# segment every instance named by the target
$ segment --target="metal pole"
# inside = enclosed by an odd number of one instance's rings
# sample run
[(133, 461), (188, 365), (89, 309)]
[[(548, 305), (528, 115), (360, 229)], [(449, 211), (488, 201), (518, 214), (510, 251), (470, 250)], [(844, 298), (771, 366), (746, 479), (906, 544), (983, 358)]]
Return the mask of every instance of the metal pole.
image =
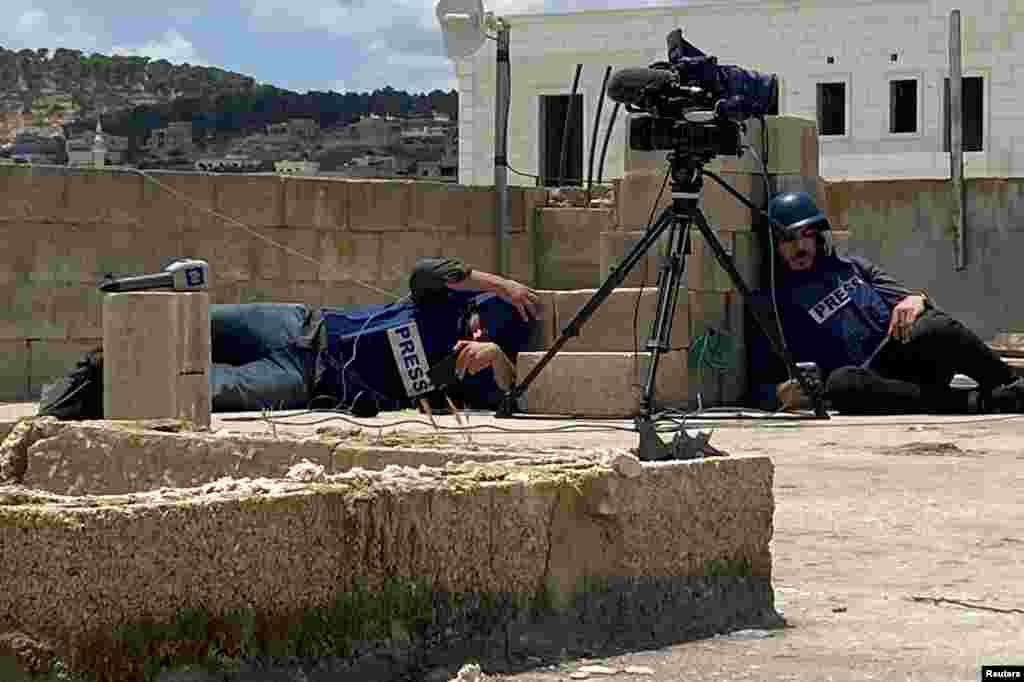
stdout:
[(963, 158), (962, 87), (962, 58), (960, 10), (952, 10), (950, 15), (949, 32), (949, 105), (946, 114), (949, 126), (950, 138), (951, 187), (953, 198), (954, 270), (959, 271), (965, 270), (965, 235), (966, 223)]
[(592, 135), (589, 152), (586, 201), (586, 207), (590, 206), (593, 178), (594, 159), (598, 136), (601, 115), (606, 91), (607, 83), (610, 77), (612, 70), (612, 66), (607, 66), (603, 80), (592, 129)]
[(570, 124), (574, 111), (575, 97), (583, 64), (577, 64), (574, 79), (570, 96), (566, 111), (566, 117), (564, 123), (560, 159), (558, 184), (562, 187), (565, 183), (565, 179), (568, 148), (568, 140), (570, 129)]
[(509, 207), (507, 177), (507, 145), (508, 111), (510, 99), (509, 28), (505, 21), (499, 17), (497, 35), (497, 60), (495, 110), (495, 150), (494, 165), (496, 202), (495, 213), (496, 239), (496, 273), (500, 275), (508, 275), (509, 251)]

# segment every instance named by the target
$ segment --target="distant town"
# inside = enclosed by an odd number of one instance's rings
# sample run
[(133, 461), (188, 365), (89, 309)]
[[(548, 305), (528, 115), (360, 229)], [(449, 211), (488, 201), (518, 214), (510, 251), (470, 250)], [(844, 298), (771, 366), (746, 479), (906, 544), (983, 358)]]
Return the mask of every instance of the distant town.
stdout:
[(0, 48), (0, 162), (78, 166), (112, 166), (209, 172), (248, 172), (365, 177), (412, 177), (457, 180), (457, 95), (454, 91), (413, 94), (385, 86), (371, 93), (312, 92), (301, 94), (256, 82), (254, 78), (214, 67), (202, 67), (145, 58), (91, 54), (65, 48), (11, 51)]
[(191, 122), (175, 122), (151, 131), (148, 137), (133, 150), (129, 138), (109, 134), (103, 130), (102, 115), (98, 118), (96, 130), (68, 136), (62, 126), (29, 126), (15, 130), (14, 141), (0, 146), (0, 158), (12, 163), (81, 166), (125, 166), (145, 169), (191, 170), (205, 172), (268, 172), (297, 175), (334, 175), (354, 177), (395, 177), (408, 176), (454, 181), (457, 177), (458, 142), (457, 125), (447, 114), (433, 112), (429, 114), (410, 114), (402, 117), (387, 115), (368, 115), (352, 123), (324, 129), (312, 118), (294, 118), (239, 135), (226, 136), (207, 130), (197, 136)]

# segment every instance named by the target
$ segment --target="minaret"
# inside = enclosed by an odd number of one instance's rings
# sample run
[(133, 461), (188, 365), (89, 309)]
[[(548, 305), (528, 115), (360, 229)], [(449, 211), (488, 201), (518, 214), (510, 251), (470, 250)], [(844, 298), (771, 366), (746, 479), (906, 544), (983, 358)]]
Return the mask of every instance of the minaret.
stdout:
[(106, 163), (107, 148), (101, 122), (101, 116), (98, 116), (92, 151), (93, 167), (104, 167)]

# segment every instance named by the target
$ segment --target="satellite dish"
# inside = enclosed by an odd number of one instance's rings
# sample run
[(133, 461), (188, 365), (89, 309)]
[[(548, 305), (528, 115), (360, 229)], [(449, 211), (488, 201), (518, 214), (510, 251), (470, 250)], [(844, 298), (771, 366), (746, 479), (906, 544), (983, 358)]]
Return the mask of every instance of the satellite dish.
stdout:
[(468, 57), (476, 53), (482, 45), (485, 39), (484, 24), (485, 14), (482, 0), (439, 0), (436, 6), (436, 14), (442, 29), (446, 48), (449, 58), (454, 59)]

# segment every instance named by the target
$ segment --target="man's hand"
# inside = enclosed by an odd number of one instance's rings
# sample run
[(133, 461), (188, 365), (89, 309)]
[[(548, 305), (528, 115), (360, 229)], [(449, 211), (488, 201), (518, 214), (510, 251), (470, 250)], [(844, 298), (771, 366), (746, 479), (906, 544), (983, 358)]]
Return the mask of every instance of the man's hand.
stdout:
[(539, 298), (535, 291), (528, 287), (514, 280), (507, 279), (499, 292), (499, 296), (510, 303), (515, 306), (523, 320), (527, 322), (537, 317)]
[(480, 371), (489, 367), (493, 368), (496, 383), (504, 390), (508, 390), (511, 386), (515, 379), (515, 367), (496, 343), (484, 342), (461, 340), (456, 343), (454, 351), (457, 353), (456, 370), (460, 375), (465, 374), (474, 375)]
[(459, 374), (475, 375), (480, 371), (493, 365), (498, 355), (501, 351), (497, 344), (490, 342), (484, 342), (461, 340), (456, 343), (454, 350), (457, 354), (456, 369)]
[(920, 295), (912, 295), (905, 298), (896, 305), (892, 312), (888, 335), (905, 343), (910, 340), (914, 322), (925, 311), (925, 298)]
[(792, 411), (800, 409), (802, 405), (809, 402), (797, 380), (792, 379), (777, 385), (776, 394), (782, 404), (781, 411)]

